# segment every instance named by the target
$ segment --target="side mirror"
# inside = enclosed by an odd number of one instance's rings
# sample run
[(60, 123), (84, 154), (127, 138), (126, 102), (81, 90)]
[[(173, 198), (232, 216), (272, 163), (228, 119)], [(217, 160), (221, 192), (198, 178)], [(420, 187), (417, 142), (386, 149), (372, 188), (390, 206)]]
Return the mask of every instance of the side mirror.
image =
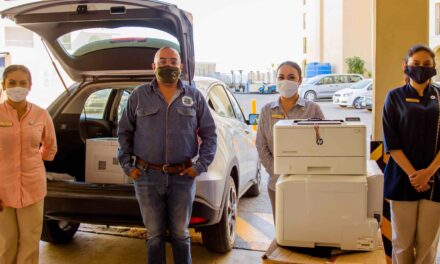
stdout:
[(258, 125), (259, 118), (259, 114), (249, 114), (248, 125)]

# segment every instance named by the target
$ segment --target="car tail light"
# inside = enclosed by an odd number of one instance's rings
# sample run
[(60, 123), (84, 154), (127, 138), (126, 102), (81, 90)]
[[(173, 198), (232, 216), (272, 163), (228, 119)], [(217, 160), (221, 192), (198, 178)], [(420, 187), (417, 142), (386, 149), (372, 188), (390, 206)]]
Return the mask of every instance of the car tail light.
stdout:
[(191, 217), (190, 222), (190, 224), (197, 224), (202, 223), (207, 221), (207, 219), (200, 217)]

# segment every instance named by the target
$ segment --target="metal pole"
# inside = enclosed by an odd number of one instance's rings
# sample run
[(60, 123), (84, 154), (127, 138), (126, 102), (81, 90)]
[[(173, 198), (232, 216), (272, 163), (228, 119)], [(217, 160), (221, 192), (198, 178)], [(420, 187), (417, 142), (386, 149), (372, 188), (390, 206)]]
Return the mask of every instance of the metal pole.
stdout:
[[(251, 102), (251, 112), (252, 114), (256, 114), (257, 112), (257, 104), (256, 99), (252, 99)], [(253, 125), (252, 128), (255, 132), (257, 129), (257, 125)]]

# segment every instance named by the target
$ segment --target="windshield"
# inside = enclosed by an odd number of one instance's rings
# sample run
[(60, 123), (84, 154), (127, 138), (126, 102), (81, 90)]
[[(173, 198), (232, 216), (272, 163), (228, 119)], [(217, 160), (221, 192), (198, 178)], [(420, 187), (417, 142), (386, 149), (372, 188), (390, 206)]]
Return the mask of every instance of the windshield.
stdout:
[(60, 37), (57, 40), (60, 44), (69, 54), (77, 57), (92, 52), (104, 49), (126, 47), (159, 48), (165, 46), (169, 46), (174, 48), (180, 52), (179, 42), (175, 37), (163, 31), (151, 28), (133, 27), (121, 27), (117, 28), (96, 28), (84, 29), (71, 32)]
[(359, 81), (349, 87), (352, 89), (362, 89), (366, 88), (370, 83), (371, 85), (372, 80), (370, 79), (367, 79)]

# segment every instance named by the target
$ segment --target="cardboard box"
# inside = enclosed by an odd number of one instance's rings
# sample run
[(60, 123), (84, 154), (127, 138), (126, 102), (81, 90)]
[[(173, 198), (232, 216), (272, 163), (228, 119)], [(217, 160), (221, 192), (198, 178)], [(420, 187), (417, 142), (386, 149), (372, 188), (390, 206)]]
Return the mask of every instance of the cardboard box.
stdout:
[(382, 247), (379, 247), (377, 250), (369, 252), (347, 252), (336, 255), (334, 255), (330, 258), (325, 258), (315, 257), (311, 255), (306, 254), (293, 251), (292, 248), (282, 247), (277, 245), (276, 241), (274, 240), (262, 258), (262, 263), (265, 264), (335, 264), (386, 264), (386, 258), (385, 253)]
[(117, 139), (118, 138), (94, 138), (92, 139), (87, 139), (86, 144), (86, 167), (85, 178), (86, 182), (91, 183), (125, 184), (132, 184), (132, 179), (125, 175), (116, 157), (116, 153), (119, 145)]

